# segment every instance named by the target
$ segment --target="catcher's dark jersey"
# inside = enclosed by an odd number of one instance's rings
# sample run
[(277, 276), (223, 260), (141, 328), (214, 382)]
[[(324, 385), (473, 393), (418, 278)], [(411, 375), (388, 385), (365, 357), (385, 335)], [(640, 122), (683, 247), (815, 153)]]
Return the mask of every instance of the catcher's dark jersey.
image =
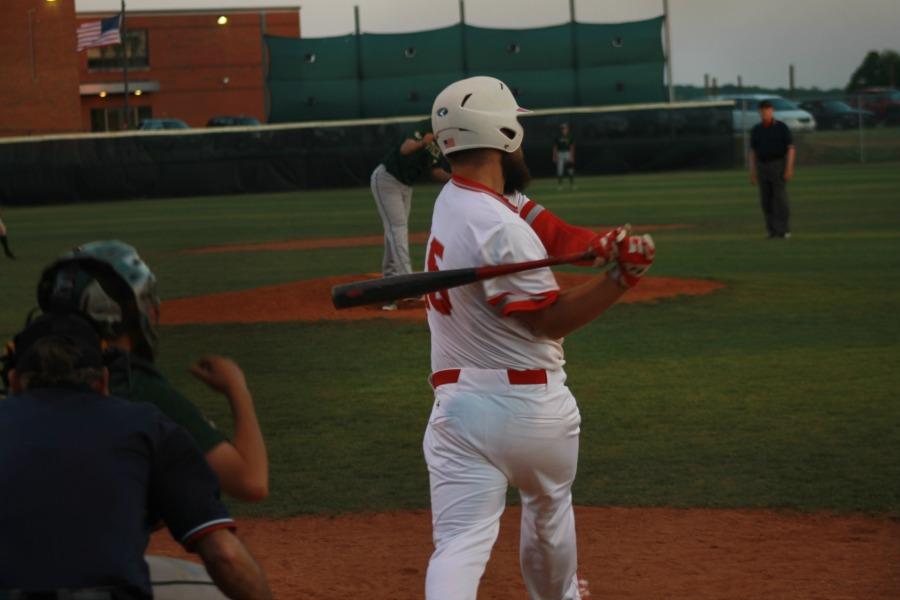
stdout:
[(110, 374), (110, 389), (112, 394), (130, 400), (150, 403), (157, 406), (167, 417), (186, 429), (203, 452), (207, 452), (228, 438), (200, 413), (196, 406), (174, 388), (152, 364), (130, 353), (116, 352), (107, 363)]
[(571, 135), (566, 135), (560, 134), (556, 140), (554, 144), (556, 149), (561, 152), (569, 151), (572, 144), (572, 139)]
[(187, 433), (162, 415), (153, 405), (104, 396), (85, 389), (41, 389), (12, 396), (0, 403), (0, 571), (0, 589), (40, 590), (108, 586), (127, 589), (137, 598), (151, 598), (148, 568), (143, 558), (154, 523), (162, 517), (174, 538), (188, 547), (208, 532), (234, 525), (219, 496), (218, 480)]
[(410, 186), (425, 175), (429, 174), (432, 169), (440, 167), (449, 172), (449, 169), (437, 144), (433, 141), (417, 152), (405, 156), (400, 153), (400, 146), (405, 139), (414, 139), (420, 142), (426, 134), (432, 133), (431, 121), (427, 119), (417, 123), (414, 129), (404, 139), (394, 145), (390, 152), (381, 160), (387, 171), (399, 181), (404, 184)]

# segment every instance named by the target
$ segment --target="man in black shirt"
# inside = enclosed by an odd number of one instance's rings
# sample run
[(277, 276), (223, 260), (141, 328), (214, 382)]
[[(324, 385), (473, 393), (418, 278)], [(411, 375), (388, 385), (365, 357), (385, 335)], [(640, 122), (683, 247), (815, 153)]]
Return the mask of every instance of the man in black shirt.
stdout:
[(143, 557), (153, 525), (162, 518), (172, 535), (188, 549), (198, 553), (216, 584), (229, 598), (271, 598), (263, 572), (231, 530), (235, 525), (219, 498), (218, 481), (189, 435), (148, 403), (135, 403), (107, 396), (109, 377), (102, 360), (100, 340), (91, 323), (73, 314), (48, 314), (37, 319), (15, 338), (9, 381), (12, 395), (0, 403), (0, 506), (0, 593), (5, 590), (19, 598), (91, 597), (98, 600), (147, 599), (152, 597), (147, 565)]
[(790, 237), (789, 210), (786, 183), (793, 178), (795, 153), (791, 131), (785, 124), (774, 119), (774, 111), (771, 102), (764, 100), (759, 103), (759, 110), (762, 121), (753, 127), (751, 134), (750, 174), (752, 183), (759, 186), (760, 199), (769, 238), (786, 239)]

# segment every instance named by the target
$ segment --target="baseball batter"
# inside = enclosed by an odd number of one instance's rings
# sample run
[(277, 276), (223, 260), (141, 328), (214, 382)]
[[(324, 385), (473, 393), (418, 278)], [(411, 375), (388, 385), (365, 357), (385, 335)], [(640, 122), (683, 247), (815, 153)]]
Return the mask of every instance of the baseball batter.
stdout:
[(576, 472), (580, 426), (579, 407), (566, 385), (562, 337), (586, 324), (613, 305), (627, 289), (637, 283), (653, 261), (654, 249), (649, 236), (630, 236), (626, 226), (600, 235), (567, 224), (521, 193), (530, 177), (520, 148), (524, 132), (516, 117), (523, 112), (504, 83), (491, 77), (474, 77), (451, 84), (435, 99), (431, 120), (440, 147), (451, 163), (453, 175), (436, 200), (426, 258), (427, 271), (541, 259), (553, 254), (595, 249), (597, 266), (612, 266), (610, 271), (578, 287), (561, 292), (549, 268), (514, 274), (428, 295), (428, 321), (431, 332), (431, 383), (436, 397), (422, 445), (430, 475), (434, 550), (425, 580), (427, 600), (473, 600), (499, 529), (508, 484), (518, 488), (522, 505), (520, 563), (529, 596), (534, 600), (565, 600), (581, 598), (576, 574), (577, 558), (571, 488)]

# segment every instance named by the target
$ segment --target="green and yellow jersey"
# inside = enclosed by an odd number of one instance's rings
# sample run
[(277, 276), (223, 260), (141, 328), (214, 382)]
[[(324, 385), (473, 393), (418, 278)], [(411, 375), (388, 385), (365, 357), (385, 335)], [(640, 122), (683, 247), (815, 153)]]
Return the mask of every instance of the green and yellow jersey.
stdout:
[(445, 160), (437, 144), (433, 141), (427, 144), (424, 148), (409, 155), (402, 155), (399, 148), (406, 139), (414, 139), (421, 142), (425, 135), (432, 132), (430, 118), (417, 123), (411, 132), (398, 142), (394, 144), (391, 150), (381, 161), (387, 171), (399, 181), (405, 185), (410, 186), (424, 176), (428, 176), (433, 168), (443, 168), (449, 172), (449, 167), (445, 166)]
[(154, 404), (167, 417), (187, 430), (202, 452), (207, 452), (227, 439), (190, 401), (174, 388), (152, 364), (130, 353), (115, 351), (106, 363), (110, 374), (110, 390), (112, 395), (129, 400)]

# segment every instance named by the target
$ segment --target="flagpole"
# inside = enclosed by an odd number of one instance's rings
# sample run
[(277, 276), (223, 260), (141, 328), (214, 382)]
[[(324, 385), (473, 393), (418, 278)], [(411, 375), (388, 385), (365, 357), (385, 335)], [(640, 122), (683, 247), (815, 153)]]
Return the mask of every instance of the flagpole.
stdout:
[(128, 100), (129, 96), (128, 81), (128, 54), (127, 31), (125, 12), (126, 8), (125, 0), (121, 0), (121, 31), (123, 50), (123, 69), (124, 91), (124, 128), (127, 130), (131, 128), (129, 107)]

